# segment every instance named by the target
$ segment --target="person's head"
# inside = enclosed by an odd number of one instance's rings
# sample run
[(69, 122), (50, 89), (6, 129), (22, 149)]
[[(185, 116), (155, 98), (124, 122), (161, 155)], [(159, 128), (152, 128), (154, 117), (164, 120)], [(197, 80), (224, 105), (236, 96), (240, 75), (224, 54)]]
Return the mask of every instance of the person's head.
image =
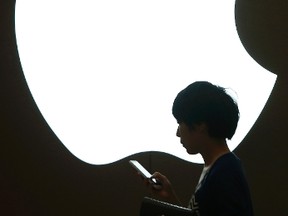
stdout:
[(237, 127), (238, 122), (239, 118), (239, 110), (237, 104), (229, 94), (227, 94), (225, 89), (219, 86), (217, 86), (205, 81), (198, 81), (191, 84), (181, 91), (179, 92), (174, 101), (172, 109), (173, 114), (178, 123), (184, 123), (192, 130), (196, 126), (204, 123), (207, 127), (207, 131), (210, 137), (220, 139), (231, 139), (233, 136)]

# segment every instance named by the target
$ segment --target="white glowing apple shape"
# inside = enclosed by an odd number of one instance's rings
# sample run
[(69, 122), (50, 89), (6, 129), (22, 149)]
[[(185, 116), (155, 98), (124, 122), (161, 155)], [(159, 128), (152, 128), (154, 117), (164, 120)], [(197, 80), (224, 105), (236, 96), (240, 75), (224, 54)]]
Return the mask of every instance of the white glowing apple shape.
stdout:
[(103, 1), (85, 0), (27, 0), (16, 2), (16, 29), (18, 46), (22, 65), (29, 87), (38, 106), (49, 125), (67, 148), (81, 160), (94, 164), (105, 164), (113, 162), (135, 153), (146, 151), (159, 151), (174, 155), (187, 161), (201, 162), (201, 157), (188, 155), (176, 136), (177, 124), (171, 113), (171, 107), (176, 94), (189, 84), (197, 80), (205, 80), (231, 89), (231, 93), (238, 101), (241, 115), (237, 131), (229, 145), (232, 150), (240, 143), (259, 116), (274, 86), (276, 76), (258, 65), (243, 48), (236, 31), (234, 16), (234, 2), (230, 0), (217, 1), (213, 0), (200, 1), (152, 0), (139, 1), (131, 0), (107, 0)]

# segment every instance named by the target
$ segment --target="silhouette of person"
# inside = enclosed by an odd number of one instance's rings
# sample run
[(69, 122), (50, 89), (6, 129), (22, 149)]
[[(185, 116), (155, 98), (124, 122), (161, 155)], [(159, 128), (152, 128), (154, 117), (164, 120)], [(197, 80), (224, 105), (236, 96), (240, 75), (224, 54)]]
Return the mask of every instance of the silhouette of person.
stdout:
[[(192, 155), (200, 153), (204, 161), (204, 167), (197, 186), (188, 206), (192, 209), (193, 215), (202, 216), (253, 216), (253, 211), (248, 184), (240, 160), (234, 153), (230, 151), (225, 140), (232, 138), (236, 130), (239, 118), (239, 111), (238, 106), (234, 99), (228, 94), (224, 88), (217, 86), (205, 81), (198, 81), (191, 84), (177, 94), (173, 104), (172, 112), (178, 123), (177, 133), (176, 133), (187, 153)], [(161, 173), (155, 172), (152, 176), (162, 183), (161, 187), (155, 187), (145, 179), (145, 183), (148, 187), (149, 192), (157, 199), (182, 206), (169, 180)]]

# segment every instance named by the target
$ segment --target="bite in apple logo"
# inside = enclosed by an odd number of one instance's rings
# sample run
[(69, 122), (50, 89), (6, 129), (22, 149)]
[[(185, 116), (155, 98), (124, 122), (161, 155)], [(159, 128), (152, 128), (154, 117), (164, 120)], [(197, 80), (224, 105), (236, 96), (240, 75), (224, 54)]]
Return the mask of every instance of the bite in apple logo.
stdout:
[(192, 162), (201, 162), (199, 156), (188, 155), (176, 136), (177, 124), (171, 113), (172, 103), (177, 93), (195, 80), (206, 80), (230, 89), (238, 103), (241, 114), (237, 132), (229, 144), (231, 151), (241, 142), (259, 116), (275, 84), (276, 76), (263, 68), (252, 59), (242, 46), (236, 30), (234, 14), (234, 2), (229, 0), (219, 1), (210, 0), (202, 1), (148, 0), (144, 1), (126, 0), (121, 1), (117, 0), (98, 1), (88, 0), (52, 0), (46, 1), (27, 0), (16, 2), (16, 28), (18, 48), (22, 66), (31, 92), (41, 112), (50, 126), (65, 146), (78, 158), (92, 164), (105, 164), (113, 162), (135, 153), (146, 151), (161, 151)]

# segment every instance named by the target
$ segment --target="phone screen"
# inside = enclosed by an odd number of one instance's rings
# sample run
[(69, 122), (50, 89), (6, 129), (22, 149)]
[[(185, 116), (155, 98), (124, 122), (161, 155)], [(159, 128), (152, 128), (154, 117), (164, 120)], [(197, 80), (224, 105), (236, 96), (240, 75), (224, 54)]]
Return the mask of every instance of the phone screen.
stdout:
[(133, 167), (140, 173), (143, 177), (148, 179), (151, 178), (152, 175), (137, 161), (135, 160), (130, 160), (129, 162), (132, 166)]
[(136, 169), (144, 178), (149, 179), (150, 183), (151, 183), (159, 188), (161, 187), (162, 183), (155, 178), (153, 178), (151, 174), (137, 161), (135, 160), (130, 160), (129, 162), (135, 170)]

